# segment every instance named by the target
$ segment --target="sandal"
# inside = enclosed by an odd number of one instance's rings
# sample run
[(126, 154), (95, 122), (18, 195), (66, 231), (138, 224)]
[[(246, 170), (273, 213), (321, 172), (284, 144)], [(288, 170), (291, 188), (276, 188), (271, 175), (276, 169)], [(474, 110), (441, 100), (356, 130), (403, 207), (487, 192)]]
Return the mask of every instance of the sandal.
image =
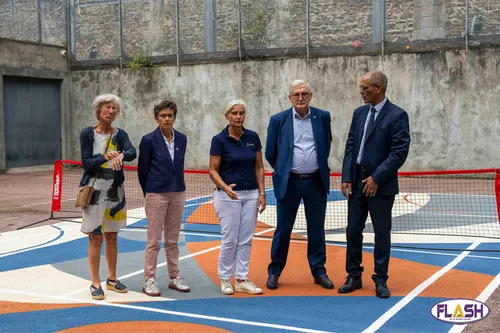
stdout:
[(114, 291), (118, 293), (127, 293), (128, 291), (127, 287), (118, 280), (115, 280), (107, 279), (106, 285), (106, 289)]
[(104, 293), (100, 285), (98, 286), (100, 287), (96, 287), (92, 285), (91, 284), (90, 289), (91, 295), (94, 300), (103, 300), (105, 297)]

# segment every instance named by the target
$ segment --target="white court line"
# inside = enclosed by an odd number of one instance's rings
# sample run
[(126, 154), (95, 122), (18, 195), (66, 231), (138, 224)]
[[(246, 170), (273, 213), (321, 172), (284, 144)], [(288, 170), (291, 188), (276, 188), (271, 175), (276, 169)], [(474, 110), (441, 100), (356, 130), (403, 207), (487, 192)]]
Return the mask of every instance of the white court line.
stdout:
[[(476, 194), (478, 195), (468, 194), (463, 194), (445, 193), (426, 193), (424, 194), (433, 195), (451, 196), (458, 196), (475, 197), (490, 197), (494, 198), (496, 197), (494, 194), (490, 195), (482, 195)], [(413, 193), (416, 194), (422, 194), (420, 193)]]
[(78, 299), (62, 296), (44, 295), (35, 293), (16, 291), (5, 289), (0, 289), (0, 293), (7, 293), (27, 296), (48, 298), (69, 301), (79, 304), (90, 304), (120, 308), (151, 312), (183, 317), (201, 319), (222, 322), (244, 325), (269, 328), (286, 330), (309, 333), (325, 333), (328, 331), (323, 331), (311, 329), (276, 324), (243, 320), (228, 318), (204, 315), (192, 313), (167, 310), (127, 304), (110, 303), (106, 301), (95, 301), (91, 300), (85, 301)]
[[(200, 251), (180, 257), (179, 261), (197, 256), (203, 254), (219, 249), (222, 245), (220, 245)], [(125, 279), (136, 275), (141, 274), (145, 271), (143, 269), (118, 277), (119, 281), (121, 279)], [(82, 292), (87, 290), (89, 288), (81, 288), (83, 289), (76, 290), (66, 294), (61, 297), (66, 297), (81, 293)], [(272, 229), (267, 229), (260, 232), (255, 235), (259, 235), (267, 232), (271, 230), (274, 230), (274, 228), (270, 228)], [(157, 269), (161, 267), (166, 266), (167, 262), (164, 262), (157, 265)], [(106, 282), (104, 280), (100, 285), (104, 286)]]
[[(456, 257), (460, 255), (458, 254), (441, 252), (437, 252), (421, 250), (411, 249), (407, 249), (391, 248), (391, 252), (405, 252), (414, 253), (429, 254), (433, 255), (450, 256)], [(475, 255), (470, 255), (467, 257), (472, 258), (487, 259), (500, 260), (500, 257), (485, 256)], [(330, 246), (347, 247), (347, 245), (345, 244), (332, 244), (326, 243)], [(374, 247), (372, 246), (363, 246), (363, 249), (374, 249)], [(449, 250), (445, 250), (443, 251), (447, 251)]]
[[(52, 201), (50, 201), (48, 202), (36, 203), (19, 206), (11, 207), (3, 209), (0, 209), (0, 211), (7, 210), (15, 210), (15, 209), (28, 207), (47, 204), (52, 204)], [(76, 198), (69, 198), (71, 199), (67, 199), (61, 200), (61, 202), (72, 201), (72, 200), (76, 200)]]
[[(420, 250), (402, 249), (392, 248), (391, 251), (394, 252), (403, 252), (416, 253), (436, 255), (457, 257), (460, 254), (451, 253), (437, 252)], [(216, 234), (206, 234), (193, 232), (189, 232), (181, 231), (181, 234), (191, 235), (203, 237), (222, 238), (222, 235)], [(485, 256), (475, 255), (470, 255), (467, 257), (472, 258), (485, 259), (500, 260), (500, 257)], [(148, 231), (145, 229), (124, 229), (122, 231), (142, 232), (144, 233)], [(329, 246), (346, 247), (346, 244), (326, 244)], [(293, 242), (303, 243), (306, 241), (300, 241), (290, 240)], [(373, 246), (362, 246), (365, 248), (373, 249)], [(268, 240), (266, 239), (258, 238), (257, 240)], [(275, 228), (267, 230), (268, 231), (272, 230)], [(269, 239), (270, 242), (272, 239)]]
[[(189, 235), (193, 235), (198, 236), (205, 237), (222, 238), (222, 235), (218, 234), (208, 234), (193, 232), (180, 231), (181, 234)], [(141, 232), (146, 233), (147, 231), (147, 229), (123, 229), (120, 231), (124, 231)]]
[(184, 206), (184, 207), (197, 206), (195, 205), (201, 206), (201, 205), (213, 203), (213, 200), (212, 200), (205, 202), (201, 203), (189, 204)]
[[(464, 214), (460, 212), (450, 213), (434, 213), (430, 207), (429, 207), (427, 211), (421, 211), (423, 210), (425, 206), (418, 210), (413, 213), (413, 214), (417, 215), (421, 215), (442, 216), (456, 216), (471, 217), (492, 218), (496, 219), (497, 217), (498, 216), (488, 215), (484, 215), (468, 214)], [(490, 223), (496, 222), (498, 221), (493, 221)]]
[(424, 290), (450, 270), (464, 259), (471, 252), (469, 251), (474, 249), (482, 243), (478, 241), (472, 244), (456, 258), (447, 265), (439, 270), (429, 278), (423, 282), (397, 303), (393, 306), (378, 319), (374, 322), (367, 328), (362, 333), (371, 333), (376, 331), (379, 329), (405, 306), (409, 303), (416, 297)]
[[(34, 245), (31, 247), (21, 249), (10, 252), (4, 254), (0, 254), (0, 258), (1, 258), (22, 253), (30, 251), (49, 246), (58, 245), (59, 243), (51, 245), (48, 245), (53, 242), (58, 238), (62, 231), (64, 235), (65, 230), (61, 229), (53, 228), (56, 230), (56, 234), (54, 239), (45, 241), (44, 243), (40, 244)], [(6, 240), (5, 242), (9, 241), (10, 240)], [(23, 238), (25, 237), (20, 237)]]
[(35, 233), (31, 234), (23, 235), (19, 237), (10, 238), (6, 239), (2, 239), (2, 243), (4, 244), (4, 243), (13, 241), (17, 241), (21, 239), (31, 238), (35, 237), (38, 238), (41, 236), (43, 236), (53, 234), (53, 232), (47, 232), (38, 234)]
[[(483, 291), (483, 292), (475, 299), (482, 302), (486, 302), (491, 295), (500, 285), (500, 274), (498, 274)], [(459, 333), (463, 331), (467, 325), (454, 325), (449, 331), (449, 333)]]

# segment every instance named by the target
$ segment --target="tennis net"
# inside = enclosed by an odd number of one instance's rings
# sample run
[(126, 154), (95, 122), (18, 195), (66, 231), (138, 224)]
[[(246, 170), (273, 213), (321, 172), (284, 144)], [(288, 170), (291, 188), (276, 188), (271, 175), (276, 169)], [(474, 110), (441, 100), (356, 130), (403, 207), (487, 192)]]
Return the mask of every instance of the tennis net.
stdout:
[[(408, 234), (470, 236), (493, 238), (500, 238), (499, 212), (500, 208), (500, 169), (483, 169), (479, 170), (459, 170), (412, 172), (399, 172), (400, 193), (396, 197), (393, 209), (392, 233)], [(195, 230), (194, 225), (205, 231), (220, 231), (213, 204), (214, 185), (211, 181), (207, 171), (199, 170), (186, 170), (185, 175), (187, 199), (183, 216), (183, 230)], [(81, 162), (75, 161), (63, 160), (55, 162), (52, 204), (52, 218), (61, 218), (66, 214), (74, 218), (81, 216), (81, 210), (75, 206), (76, 193), (83, 171)], [(325, 226), (327, 233), (344, 233), (347, 225), (347, 202), (340, 192), (341, 177), (339, 173), (330, 174), (331, 188), (328, 198)], [(129, 219), (137, 219), (134, 226), (147, 226), (144, 208), (145, 200), (137, 178), (137, 167), (125, 166), (125, 186), (127, 205), (127, 215)], [(257, 227), (267, 228), (276, 226), (276, 201), (272, 188), (271, 173), (266, 173), (267, 208), (258, 218)], [(302, 206), (298, 211), (294, 230), (306, 230), (306, 220)], [(373, 232), (371, 221), (369, 216), (365, 232)]]

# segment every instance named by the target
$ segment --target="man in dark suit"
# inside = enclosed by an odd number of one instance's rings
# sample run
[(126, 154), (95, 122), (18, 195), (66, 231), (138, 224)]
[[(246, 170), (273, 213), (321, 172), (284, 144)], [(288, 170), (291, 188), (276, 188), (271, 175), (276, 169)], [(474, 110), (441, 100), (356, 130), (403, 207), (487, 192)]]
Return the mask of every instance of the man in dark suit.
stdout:
[(348, 276), (344, 285), (337, 290), (341, 293), (349, 293), (362, 287), (362, 252), (363, 232), (368, 214), (370, 213), (375, 236), (374, 260), (375, 264), (375, 273), (372, 278), (376, 286), (376, 295), (381, 298), (390, 298), (390, 291), (387, 285), (391, 243), (391, 229), (392, 225), (391, 214), (395, 196), (399, 192), (397, 173), (405, 161), (409, 152), (410, 138), (408, 114), (404, 110), (393, 104), (386, 98), (387, 78), (383, 72), (375, 71), (364, 75), (360, 82), (360, 93), (366, 105), (359, 107), (355, 110), (347, 140), (342, 170), (342, 193), (348, 200), (348, 223), (346, 232), (347, 238), (346, 269)]
[(147, 231), (147, 240), (144, 270), (144, 282), (143, 292), (150, 296), (160, 296), (160, 290), (156, 280), (157, 259), (163, 232), (164, 238), (168, 272), (170, 279), (168, 287), (183, 292), (191, 291), (184, 279), (180, 277), (178, 268), (179, 256), (178, 241), (185, 201), (184, 163), (187, 142), (186, 136), (173, 128), (177, 114), (177, 106), (173, 101), (164, 100), (154, 106), (154, 113), (155, 119), (159, 126), (152, 132), (144, 136), (141, 141), (138, 163), (138, 176), (141, 187), (146, 198), (146, 204), (145, 209), (148, 222)]
[(277, 200), (277, 225), (274, 233), (271, 251), (271, 262), (268, 267), (268, 279), (266, 285), (268, 289), (278, 289), (278, 280), (286, 264), (292, 230), (300, 203), (302, 198), (304, 204), (307, 223), (307, 231), (308, 241), (307, 254), (310, 267), (315, 283), (327, 289), (333, 289), (333, 283), (327, 276), (325, 267), (326, 255), (325, 232), (324, 228), (327, 199), (330, 184), (329, 175), (330, 171), (327, 161), (330, 151), (332, 137), (330, 125), (331, 121), (329, 112), (308, 106), (313, 96), (310, 84), (302, 80), (297, 80), (292, 83), (288, 97), (292, 104), (291, 108), (272, 116), (268, 127), (265, 157), (274, 170), (272, 177), (275, 195)]

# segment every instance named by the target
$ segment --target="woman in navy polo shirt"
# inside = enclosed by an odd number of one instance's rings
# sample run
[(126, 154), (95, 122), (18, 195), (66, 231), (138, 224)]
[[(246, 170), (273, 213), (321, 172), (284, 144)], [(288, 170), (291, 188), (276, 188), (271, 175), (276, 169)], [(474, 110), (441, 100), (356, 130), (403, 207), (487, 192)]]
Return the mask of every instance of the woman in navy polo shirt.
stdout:
[[(222, 229), (222, 242), (219, 256), (218, 273), (221, 283), (221, 293), (229, 295), (235, 291), (256, 294), (262, 293), (262, 289), (257, 287), (248, 277), (249, 266), (253, 235), (257, 219), (257, 212), (262, 213), (266, 206), (266, 201), (264, 183), (264, 170), (260, 139), (256, 132), (246, 129), (243, 125), (247, 111), (247, 105), (242, 100), (235, 100), (228, 104), (225, 111), (225, 116), (229, 123), (220, 133), (213, 137), (210, 152), (210, 164), (209, 169), (210, 177), (217, 187), (214, 193), (214, 204), (216, 213)], [(236, 281), (234, 290), (230, 281), (234, 272)]]

